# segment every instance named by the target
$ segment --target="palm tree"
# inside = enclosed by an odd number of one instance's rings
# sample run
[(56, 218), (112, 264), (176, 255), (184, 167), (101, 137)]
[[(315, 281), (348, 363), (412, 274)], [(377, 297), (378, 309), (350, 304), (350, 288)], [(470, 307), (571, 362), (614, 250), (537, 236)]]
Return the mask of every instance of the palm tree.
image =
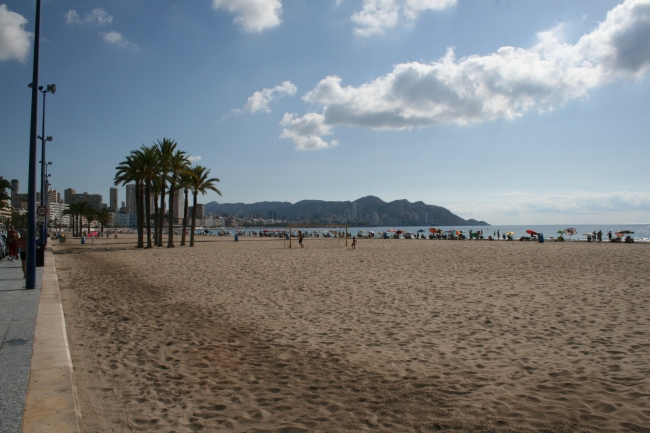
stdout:
[(94, 220), (94, 210), (89, 203), (84, 201), (85, 202), (80, 202), (76, 203), (77, 205), (77, 213), (78, 231), (78, 235), (81, 236), (83, 227), (82, 225), (84, 217), (87, 220), (88, 224), (88, 234), (90, 231), (90, 225), (89, 218), (92, 214), (91, 220)]
[(6, 192), (6, 189), (10, 189), (11, 185), (9, 181), (5, 179), (0, 179), (0, 209), (6, 208), (11, 206), (7, 203), (11, 201), (11, 195)]
[(101, 209), (100, 211), (96, 212), (96, 220), (100, 223), (101, 229), (101, 233), (105, 232), (104, 231), (104, 226), (109, 224), (110, 223), (112, 219), (112, 215), (105, 209)]
[(139, 171), (144, 182), (144, 213), (146, 217), (147, 235), (147, 248), (152, 248), (151, 229), (151, 211), (150, 207), (151, 199), (151, 192), (152, 182), (157, 178), (157, 155), (154, 147), (147, 147), (142, 145), (141, 149), (133, 152), (138, 165)]
[(169, 158), (169, 164), (170, 174), (168, 179), (169, 181), (169, 219), (168, 242), (167, 248), (173, 248), (174, 246), (173, 240), (174, 208), (174, 195), (176, 190), (179, 186), (180, 176), (189, 168), (190, 164), (186, 156), (186, 152), (178, 150)]
[(158, 227), (159, 233), (157, 234), (156, 245), (162, 247), (162, 239), (164, 220), (165, 200), (166, 184), (169, 171), (169, 161), (177, 147), (177, 143), (171, 139), (163, 138), (163, 141), (158, 140), (154, 145), (158, 163), (158, 173), (161, 184), (160, 193), (160, 211)]
[(87, 234), (90, 235), (90, 227), (91, 223), (95, 221), (97, 216), (96, 212), (93, 208), (89, 206), (85, 213), (82, 215), (86, 218), (87, 224), (88, 229)]
[(197, 198), (199, 193), (206, 194), (208, 190), (212, 190), (221, 196), (221, 192), (216, 187), (213, 183), (221, 181), (217, 178), (209, 178), (210, 170), (204, 167), (198, 165), (191, 168), (192, 176), (192, 187), (191, 187), (193, 194), (193, 210), (190, 238), (190, 247), (194, 247), (194, 236), (196, 221)]
[(114, 179), (115, 185), (121, 184), (124, 185), (135, 182), (136, 207), (138, 234), (138, 241), (137, 248), (144, 248), (143, 232), (144, 228), (144, 213), (142, 204), (142, 177), (141, 168), (139, 162), (132, 152), (132, 154), (126, 157), (126, 160), (121, 162), (116, 168), (117, 172)]
[(154, 244), (157, 245), (158, 227), (159, 220), (158, 219), (159, 212), (158, 199), (160, 195), (161, 183), (160, 179), (157, 176), (152, 183), (151, 188), (151, 193), (153, 198), (153, 202), (154, 208), (152, 217), (154, 222)]
[(189, 169), (182, 173), (180, 179), (179, 186), (183, 188), (184, 194), (184, 205), (183, 222), (183, 226), (181, 240), (180, 246), (184, 246), (185, 244), (186, 234), (188, 222), (188, 209), (189, 205), (188, 194), (192, 186), (192, 181), (193, 177), (192, 173)]
[(77, 203), (73, 203), (69, 205), (68, 209), (65, 209), (62, 214), (65, 215), (69, 215), (72, 228), (72, 237), (77, 236), (77, 223), (76, 225), (77, 219), (76, 220), (78, 214), (79, 216), (78, 208), (79, 210), (79, 204)]

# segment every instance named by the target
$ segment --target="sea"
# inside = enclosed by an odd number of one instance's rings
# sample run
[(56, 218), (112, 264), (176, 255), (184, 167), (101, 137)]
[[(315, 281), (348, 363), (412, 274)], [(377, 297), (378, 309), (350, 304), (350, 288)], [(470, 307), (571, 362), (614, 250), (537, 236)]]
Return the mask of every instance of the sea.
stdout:
[[(578, 234), (572, 237), (564, 236), (565, 240), (587, 240), (587, 235), (599, 230), (603, 231), (603, 239), (607, 241), (607, 234), (610, 230), (613, 234), (627, 229), (633, 232), (630, 236), (637, 242), (650, 242), (650, 224), (588, 224), (566, 225), (541, 225), (531, 224), (529, 225), (502, 225), (480, 226), (436, 226), (434, 227), (445, 231), (452, 230), (462, 230), (465, 234), (471, 230), (475, 232), (482, 230), (485, 237), (490, 235), (495, 236), (498, 230), (501, 235), (510, 231), (515, 233), (514, 239), (524, 236), (529, 236), (525, 231), (530, 230), (544, 234), (545, 238), (556, 238), (559, 230), (563, 232), (568, 228), (575, 228)], [(391, 230), (401, 230), (413, 233), (421, 231), (428, 234), (431, 226), (381, 226), (377, 227), (348, 227), (348, 232), (355, 236), (361, 229), (366, 232), (371, 231), (376, 233)], [(225, 228), (229, 232), (240, 231), (246, 232), (264, 230), (282, 230), (278, 227), (259, 228)], [(324, 227), (309, 227), (307, 231), (324, 230), (332, 230), (332, 228)], [(212, 230), (214, 235), (220, 230)]]

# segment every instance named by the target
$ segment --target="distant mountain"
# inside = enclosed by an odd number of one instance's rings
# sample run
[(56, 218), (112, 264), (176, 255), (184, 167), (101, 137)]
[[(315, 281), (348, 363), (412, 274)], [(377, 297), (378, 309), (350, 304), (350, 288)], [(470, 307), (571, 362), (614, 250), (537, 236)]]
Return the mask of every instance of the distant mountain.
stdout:
[(214, 201), (205, 205), (205, 212), (217, 215), (225, 214), (253, 218), (267, 218), (270, 211), (278, 220), (299, 221), (309, 219), (328, 219), (332, 216), (336, 219), (346, 219), (352, 214), (353, 203), (356, 203), (357, 218), (355, 220), (356, 224), (369, 223), (373, 220), (373, 215), (375, 211), (379, 217), (386, 220), (388, 225), (420, 225), (461, 226), (478, 225), (489, 226), (488, 222), (471, 219), (466, 220), (454, 214), (444, 207), (428, 205), (421, 201), (412, 203), (405, 199), (386, 202), (375, 196), (367, 196), (354, 201), (337, 201), (303, 200), (293, 204), (289, 202), (258, 202), (250, 204), (240, 203), (219, 203)]

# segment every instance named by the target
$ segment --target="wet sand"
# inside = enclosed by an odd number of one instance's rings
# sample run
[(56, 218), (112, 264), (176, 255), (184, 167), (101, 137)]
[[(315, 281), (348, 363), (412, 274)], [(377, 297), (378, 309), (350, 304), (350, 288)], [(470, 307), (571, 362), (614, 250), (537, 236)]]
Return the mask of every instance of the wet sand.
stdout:
[(54, 248), (85, 432), (157, 431), (162, 432), (355, 432), (486, 431), (503, 432), (650, 431), (650, 246), (638, 244), (395, 240), (361, 240), (356, 251), (337, 246), (337, 241), (306, 239), (306, 249), (284, 249), (283, 241), (271, 239), (198, 237), (197, 246), (136, 250), (132, 236), (98, 241), (93, 245), (55, 244)]

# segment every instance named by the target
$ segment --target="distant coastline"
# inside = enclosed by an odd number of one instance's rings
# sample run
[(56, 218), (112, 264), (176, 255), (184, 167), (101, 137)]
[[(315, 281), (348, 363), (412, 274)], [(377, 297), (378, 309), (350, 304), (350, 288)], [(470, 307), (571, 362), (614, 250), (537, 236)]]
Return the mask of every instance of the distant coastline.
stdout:
[(264, 221), (263, 225), (268, 227), (277, 226), (284, 226), (288, 223), (309, 223), (313, 224), (340, 223), (355, 227), (392, 226), (490, 226), (488, 222), (472, 219), (464, 219), (445, 208), (440, 206), (426, 204), (422, 201), (410, 202), (405, 199), (386, 202), (376, 196), (366, 196), (353, 201), (336, 201), (302, 200), (295, 203), (274, 201), (270, 202), (242, 203), (220, 203), (213, 201), (205, 205), (205, 212), (221, 216), (228, 216), (239, 218), (242, 226), (257, 225)]

